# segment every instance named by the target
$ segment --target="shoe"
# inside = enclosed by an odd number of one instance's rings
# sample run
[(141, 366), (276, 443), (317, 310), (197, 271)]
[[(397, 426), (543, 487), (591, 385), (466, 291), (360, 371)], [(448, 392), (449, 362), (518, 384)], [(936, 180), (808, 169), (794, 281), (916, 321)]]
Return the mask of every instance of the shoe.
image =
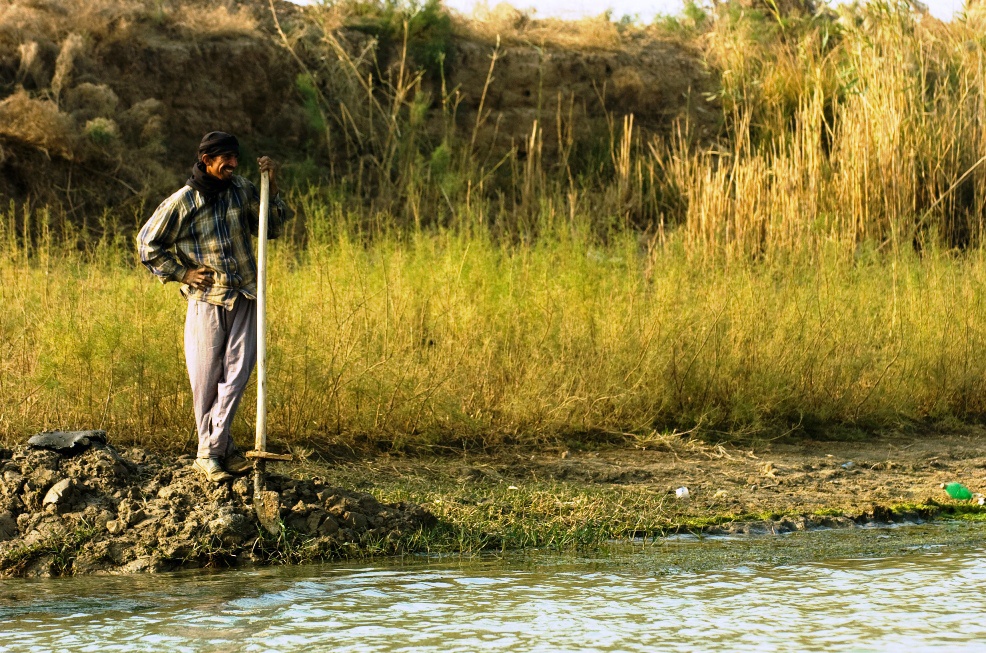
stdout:
[(204, 475), (207, 480), (218, 483), (232, 480), (232, 476), (224, 470), (218, 458), (196, 458), (193, 463), (193, 467)]
[(223, 462), (224, 469), (231, 474), (236, 475), (246, 474), (253, 469), (253, 463), (247, 459), (243, 453), (238, 449), (234, 449), (231, 453), (227, 455)]

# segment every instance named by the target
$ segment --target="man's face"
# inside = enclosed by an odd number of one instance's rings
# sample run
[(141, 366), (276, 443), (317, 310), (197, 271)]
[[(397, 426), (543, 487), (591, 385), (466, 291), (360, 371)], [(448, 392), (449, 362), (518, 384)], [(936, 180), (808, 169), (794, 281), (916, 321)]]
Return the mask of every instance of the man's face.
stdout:
[(212, 176), (225, 181), (229, 181), (238, 165), (238, 155), (231, 153), (226, 153), (213, 156), (202, 154), (202, 161), (206, 168), (206, 172)]

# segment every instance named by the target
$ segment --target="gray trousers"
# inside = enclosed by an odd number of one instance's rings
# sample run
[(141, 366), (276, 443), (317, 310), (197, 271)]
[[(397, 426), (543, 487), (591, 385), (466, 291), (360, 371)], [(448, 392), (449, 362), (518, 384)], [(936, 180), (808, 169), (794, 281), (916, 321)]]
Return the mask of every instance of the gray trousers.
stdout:
[(188, 300), (184, 337), (186, 362), (192, 390), (194, 410), (198, 434), (197, 457), (225, 457), (234, 447), (230, 427), (256, 361), (257, 311), (255, 301), (239, 295), (232, 310), (192, 299)]

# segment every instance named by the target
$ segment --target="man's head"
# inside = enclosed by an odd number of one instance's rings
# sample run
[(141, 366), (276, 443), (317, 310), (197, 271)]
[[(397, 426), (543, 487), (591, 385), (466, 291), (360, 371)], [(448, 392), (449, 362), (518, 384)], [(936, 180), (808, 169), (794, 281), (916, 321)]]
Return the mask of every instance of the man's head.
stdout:
[(237, 139), (232, 135), (218, 130), (205, 135), (200, 143), (198, 150), (198, 157), (205, 167), (207, 173), (212, 176), (225, 181), (231, 179), (233, 172), (238, 166), (239, 147)]

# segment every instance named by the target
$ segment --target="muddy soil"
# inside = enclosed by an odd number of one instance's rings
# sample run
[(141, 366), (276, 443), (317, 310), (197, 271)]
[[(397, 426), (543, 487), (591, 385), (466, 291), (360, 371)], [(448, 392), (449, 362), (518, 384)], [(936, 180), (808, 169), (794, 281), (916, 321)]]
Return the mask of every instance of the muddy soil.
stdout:
[[(495, 475), (514, 482), (527, 478), (551, 479), (571, 483), (644, 486), (673, 497), (679, 487), (688, 487), (689, 499), (676, 502), (683, 516), (738, 515), (811, 515), (827, 513), (855, 518), (894, 507), (971, 505), (976, 502), (954, 502), (940, 485), (957, 480), (976, 493), (986, 493), (986, 430), (977, 427), (960, 434), (895, 435), (852, 441), (771, 442), (744, 446), (708, 443), (697, 439), (662, 437), (638, 441), (635, 446), (583, 452), (558, 448), (553, 451), (484, 457), (476, 456), (460, 459), (460, 478)], [(404, 463), (391, 461), (382, 466), (399, 470)]]
[(138, 449), (118, 453), (112, 446), (97, 443), (76, 456), (30, 447), (0, 451), (0, 576), (28, 576), (155, 571), (246, 563), (340, 557), (350, 548), (388, 550), (388, 544), (435, 521), (433, 517), (415, 504), (383, 505), (368, 494), (330, 487), (318, 479), (300, 481), (274, 474), (268, 476), (267, 489), (280, 492), (284, 530), (277, 536), (266, 534), (258, 524), (252, 504), (252, 478), (242, 477), (232, 483), (208, 483), (192, 467), (189, 455), (167, 460)]
[[(591, 500), (611, 503), (614, 510), (630, 504), (642, 513), (622, 521), (647, 523), (643, 531), (622, 533), (627, 537), (649, 537), (672, 533), (741, 534), (778, 533), (822, 527), (843, 527), (957, 517), (979, 521), (986, 518), (986, 508), (974, 501), (954, 501), (940, 485), (957, 480), (974, 492), (986, 492), (986, 430), (971, 427), (960, 434), (889, 435), (856, 441), (819, 441), (767, 442), (754, 445), (716, 444), (685, 437), (656, 437), (646, 440), (631, 440), (625, 445), (593, 450), (559, 447), (482, 455), (474, 453), (426, 457), (387, 456), (314, 469), (335, 484), (385, 494), (396, 487), (444, 488), (440, 502), (473, 502), (479, 494), (495, 494), (494, 486), (516, 488), (519, 495), (541, 492), (555, 485), (565, 495), (585, 494)], [(433, 491), (410, 494), (443, 520), (443, 506), (426, 502)], [(688, 487), (688, 499), (677, 499), (676, 490)]]

